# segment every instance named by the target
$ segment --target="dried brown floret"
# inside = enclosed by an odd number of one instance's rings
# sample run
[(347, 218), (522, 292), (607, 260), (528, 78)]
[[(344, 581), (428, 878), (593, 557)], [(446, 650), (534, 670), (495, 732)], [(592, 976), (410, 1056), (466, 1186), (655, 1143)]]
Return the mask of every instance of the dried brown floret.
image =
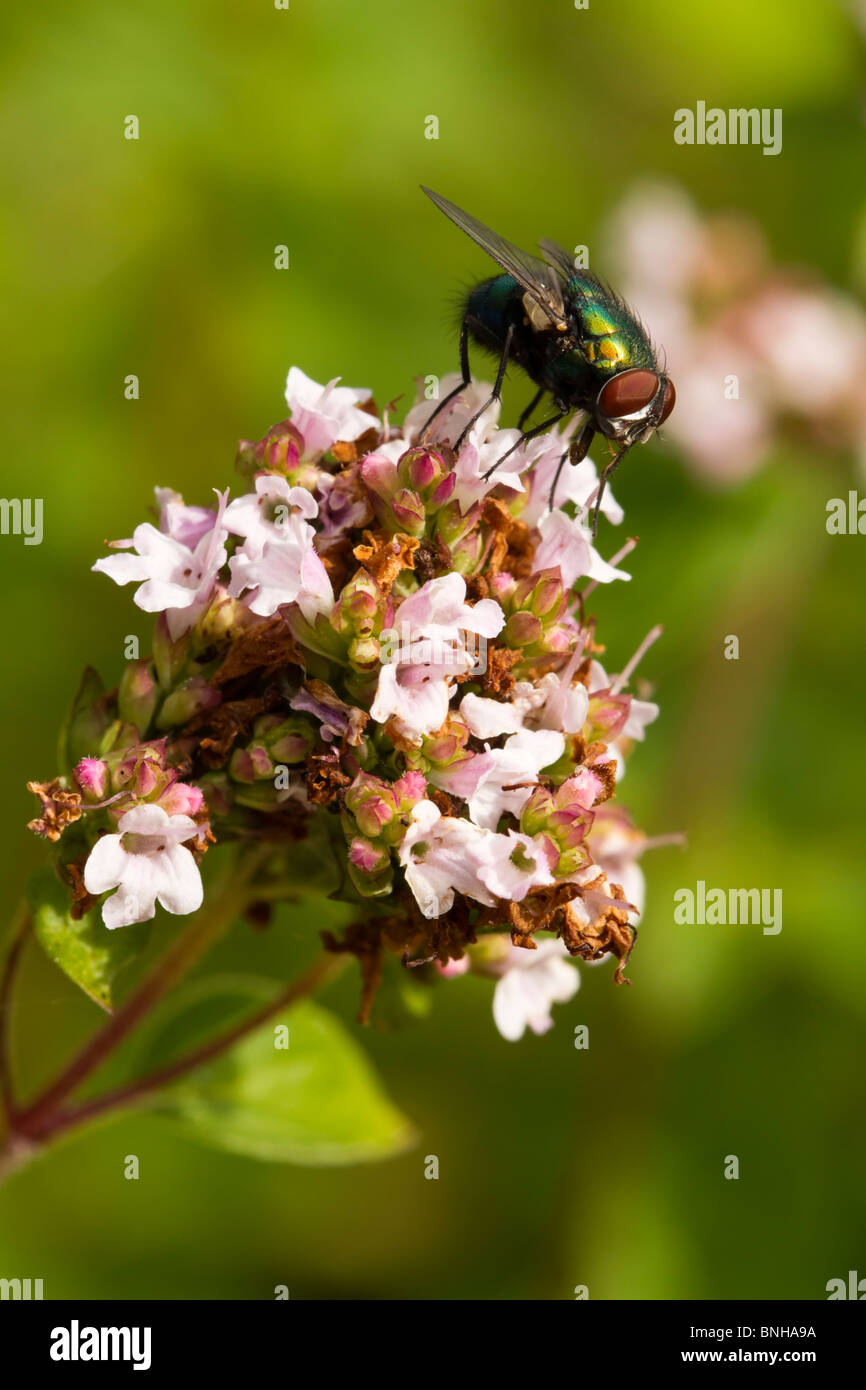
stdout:
[(28, 822), (28, 828), (38, 835), (52, 842), (58, 841), (67, 826), (80, 819), (82, 812), (81, 797), (80, 793), (66, 789), (63, 784), (63, 779), (58, 777), (46, 782), (29, 781), (26, 785), (28, 790), (38, 797), (42, 804), (42, 816)]
[(239, 635), (233, 642), (226, 656), (211, 678), (212, 684), (218, 687), (239, 678), (258, 671), (268, 674), (291, 664), (301, 666), (303, 662), (287, 624), (281, 615), (261, 622)]
[(415, 568), (415, 555), (420, 543), (418, 539), (402, 533), (394, 535), (366, 530), (363, 533), (363, 543), (355, 546), (353, 552), (355, 557), (373, 577), (384, 593), (389, 593), (394, 582), (402, 570)]

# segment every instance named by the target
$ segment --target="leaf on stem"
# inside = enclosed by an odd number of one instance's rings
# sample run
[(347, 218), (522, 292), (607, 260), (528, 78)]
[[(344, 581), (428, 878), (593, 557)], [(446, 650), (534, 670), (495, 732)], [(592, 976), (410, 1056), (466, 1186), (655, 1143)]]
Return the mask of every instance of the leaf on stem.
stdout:
[(33, 917), (35, 934), (49, 958), (92, 999), (110, 1013), (113, 1005), (112, 986), (118, 973), (142, 951), (148, 939), (149, 927), (146, 923), (110, 932), (101, 921), (97, 909), (93, 909), (77, 921), (70, 916), (70, 893), (49, 870), (35, 874), (28, 887), (28, 899)]
[[(333, 1166), (380, 1160), (403, 1152), (415, 1142), (413, 1127), (387, 1097), (366, 1056), (341, 1021), (323, 1007), (303, 999), (265, 1023), (215, 1060), (203, 1064), (183, 1080), (155, 1094), (156, 1109), (178, 1122), (191, 1135), (222, 1150), (270, 1162), (286, 1162), (309, 1166)], [(178, 1054), (214, 1035), (217, 1016), (225, 1028), (274, 998), (280, 987), (273, 981), (241, 977), (207, 977), (178, 992), (172, 1013), (154, 1037), (146, 1069), (152, 1069)]]

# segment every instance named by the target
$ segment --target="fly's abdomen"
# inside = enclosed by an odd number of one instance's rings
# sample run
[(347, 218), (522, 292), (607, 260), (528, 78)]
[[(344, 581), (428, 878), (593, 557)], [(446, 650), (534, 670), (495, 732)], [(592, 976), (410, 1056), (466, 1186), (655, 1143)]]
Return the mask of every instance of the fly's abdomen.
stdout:
[(509, 275), (503, 274), (481, 282), (470, 291), (466, 302), (465, 317), (472, 335), (482, 348), (494, 353), (500, 354), (509, 326), (516, 328), (523, 324), (524, 313), (522, 302), (523, 291), (515, 279)]

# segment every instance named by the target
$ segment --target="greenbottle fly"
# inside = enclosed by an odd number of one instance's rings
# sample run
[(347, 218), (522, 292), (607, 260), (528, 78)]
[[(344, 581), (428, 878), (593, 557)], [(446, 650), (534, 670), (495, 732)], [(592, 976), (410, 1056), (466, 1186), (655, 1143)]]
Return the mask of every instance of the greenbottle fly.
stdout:
[[(578, 409), (587, 415), (581, 430), (561, 458), (551, 490), (550, 507), (554, 505), (556, 486), (566, 458), (575, 465), (584, 459), (597, 432), (610, 441), (614, 454), (603, 470), (596, 495), (593, 522), (595, 536), (605, 484), (626, 453), (636, 442), (645, 442), (673, 411), (676, 397), (674, 384), (659, 365), (657, 354), (643, 326), (621, 298), (587, 269), (576, 267), (569, 253), (550, 239), (539, 242), (543, 259), (527, 254), (429, 188), (421, 187), (436, 206), (490, 255), (503, 271), (471, 288), (464, 305), (460, 337), (461, 383), (438, 404), (422, 432), (425, 437), (439, 412), (470, 383), (469, 339), (500, 359), (491, 397), (466, 425), (455, 445), (458, 450), (473, 424), (499, 395), (509, 361), (519, 366), (538, 389), (519, 420), (521, 435), (515, 449)], [(525, 432), (524, 425), (544, 396), (550, 394), (555, 413)]]

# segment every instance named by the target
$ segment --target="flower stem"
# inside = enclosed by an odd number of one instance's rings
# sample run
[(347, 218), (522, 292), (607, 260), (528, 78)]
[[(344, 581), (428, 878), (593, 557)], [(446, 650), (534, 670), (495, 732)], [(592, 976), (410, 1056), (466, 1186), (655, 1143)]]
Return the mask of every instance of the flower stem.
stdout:
[(20, 910), (13, 930), (11, 943), (5, 959), (0, 987), (0, 1103), (11, 1127), (17, 1117), (18, 1109), (15, 1097), (10, 1052), (11, 1009), (13, 987), (22, 950), (32, 927), (32, 917), (28, 908), (24, 905)]
[(155, 1090), (178, 1079), (225, 1052), (268, 1020), (302, 998), (312, 993), (346, 964), (348, 957), (324, 953), (304, 974), (281, 990), (274, 998), (251, 1015), (216, 1037), (140, 1079), (90, 1100), (79, 1106), (58, 1112), (50, 1125), (51, 1137), (107, 1112), (137, 1102)]
[(55, 1119), (64, 1100), (108, 1058), (133, 1029), (227, 929), (246, 904), (251, 881), (273, 850), (268, 846), (257, 846), (256, 850), (233, 864), (207, 909), (197, 914), (187, 929), (139, 987), (108, 1022), (67, 1065), (56, 1080), (29, 1105), (15, 1111), (12, 1127), (18, 1135), (31, 1140), (44, 1139), (53, 1132)]

